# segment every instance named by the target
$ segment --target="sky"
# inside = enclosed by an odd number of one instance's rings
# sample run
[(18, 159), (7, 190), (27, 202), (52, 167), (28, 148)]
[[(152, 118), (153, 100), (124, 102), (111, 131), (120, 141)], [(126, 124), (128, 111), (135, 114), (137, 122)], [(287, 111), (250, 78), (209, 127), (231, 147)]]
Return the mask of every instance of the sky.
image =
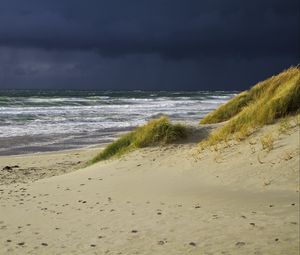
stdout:
[(117, 90), (241, 90), (249, 88), (257, 82), (300, 62), (300, 26), (299, 22), (300, 0), (254, 0), (250, 1), (232, 0), (104, 0), (0, 0), (0, 89), (76, 89)]

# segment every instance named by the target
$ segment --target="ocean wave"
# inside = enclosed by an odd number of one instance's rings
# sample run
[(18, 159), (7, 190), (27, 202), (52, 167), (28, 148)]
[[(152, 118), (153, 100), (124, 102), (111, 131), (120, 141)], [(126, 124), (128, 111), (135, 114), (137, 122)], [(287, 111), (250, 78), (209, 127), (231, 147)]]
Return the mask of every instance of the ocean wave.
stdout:
[[(70, 140), (80, 138), (79, 144), (84, 144), (93, 143), (99, 140), (110, 140), (117, 136), (120, 132), (128, 130), (143, 124), (150, 119), (155, 118), (163, 114), (169, 116), (172, 120), (193, 123), (197, 123), (205, 114), (214, 109), (219, 105), (224, 103), (233, 96), (236, 92), (211, 92), (207, 91), (203, 92), (185, 92), (181, 91), (177, 92), (157, 91), (148, 92), (142, 91), (132, 91), (128, 92), (120, 91), (24, 91), (0, 91), (0, 139), (34, 136), (39, 136), (48, 137), (44, 144), (50, 145), (57, 142), (65, 143), (66, 146), (71, 145)], [(33, 146), (33, 142), (26, 140), (29, 146)]]

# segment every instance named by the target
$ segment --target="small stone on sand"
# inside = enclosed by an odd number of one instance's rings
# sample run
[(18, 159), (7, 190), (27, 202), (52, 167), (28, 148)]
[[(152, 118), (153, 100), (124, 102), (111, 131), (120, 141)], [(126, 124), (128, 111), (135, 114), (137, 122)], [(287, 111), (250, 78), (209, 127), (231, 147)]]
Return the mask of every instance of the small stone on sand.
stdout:
[(243, 242), (237, 242), (235, 245), (239, 247), (241, 247), (245, 245), (247, 243)]

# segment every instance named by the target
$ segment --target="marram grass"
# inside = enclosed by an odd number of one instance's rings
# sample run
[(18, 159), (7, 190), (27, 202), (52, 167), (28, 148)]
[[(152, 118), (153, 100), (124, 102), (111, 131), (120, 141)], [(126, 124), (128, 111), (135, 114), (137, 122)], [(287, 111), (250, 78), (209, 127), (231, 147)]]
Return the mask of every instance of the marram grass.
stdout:
[(139, 148), (155, 145), (161, 145), (166, 144), (177, 141), (187, 136), (187, 128), (180, 124), (172, 124), (167, 117), (163, 116), (161, 117), (150, 121), (146, 124), (122, 136), (118, 139), (109, 145), (93, 159), (91, 163), (95, 163), (99, 161), (108, 159), (114, 156), (119, 156), (125, 153), (133, 150)]
[(292, 67), (279, 74), (259, 83), (247, 91), (243, 92), (232, 99), (228, 102), (209, 114), (200, 122), (201, 124), (216, 123), (227, 121), (222, 127), (211, 133), (207, 140), (201, 142), (201, 146), (204, 147), (208, 145), (213, 146), (221, 142), (226, 142), (232, 138), (242, 139), (248, 136), (256, 129), (266, 124), (274, 123), (277, 119), (285, 117), (292, 114), (299, 113), (300, 109), (300, 71), (299, 66), (295, 67)]

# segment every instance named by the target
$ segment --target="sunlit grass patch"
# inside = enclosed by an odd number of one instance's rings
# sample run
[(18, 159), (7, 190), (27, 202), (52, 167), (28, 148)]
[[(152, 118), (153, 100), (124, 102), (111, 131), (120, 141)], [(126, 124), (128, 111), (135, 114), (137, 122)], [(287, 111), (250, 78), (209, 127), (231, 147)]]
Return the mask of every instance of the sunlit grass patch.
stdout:
[(266, 124), (274, 123), (275, 120), (297, 113), (300, 109), (300, 71), (299, 67), (291, 67), (291, 68), (256, 85), (248, 91), (243, 92), (205, 117), (201, 122), (203, 124), (227, 121), (222, 127), (211, 133), (207, 140), (203, 141), (201, 146), (209, 146), (235, 138), (241, 140), (247, 137), (254, 132), (258, 128)]
[(91, 163), (94, 163), (99, 161), (108, 159), (114, 156), (119, 156), (125, 153), (135, 149), (155, 145), (162, 145), (174, 142), (186, 137), (187, 135), (187, 129), (184, 125), (180, 124), (172, 124), (166, 116), (163, 116), (158, 119), (151, 120), (146, 124), (124, 135), (109, 145), (100, 153), (93, 159)]
[(262, 136), (261, 136), (260, 140), (262, 147), (263, 150), (271, 151), (274, 147), (274, 138), (272, 134), (273, 133), (268, 133), (266, 134)]

